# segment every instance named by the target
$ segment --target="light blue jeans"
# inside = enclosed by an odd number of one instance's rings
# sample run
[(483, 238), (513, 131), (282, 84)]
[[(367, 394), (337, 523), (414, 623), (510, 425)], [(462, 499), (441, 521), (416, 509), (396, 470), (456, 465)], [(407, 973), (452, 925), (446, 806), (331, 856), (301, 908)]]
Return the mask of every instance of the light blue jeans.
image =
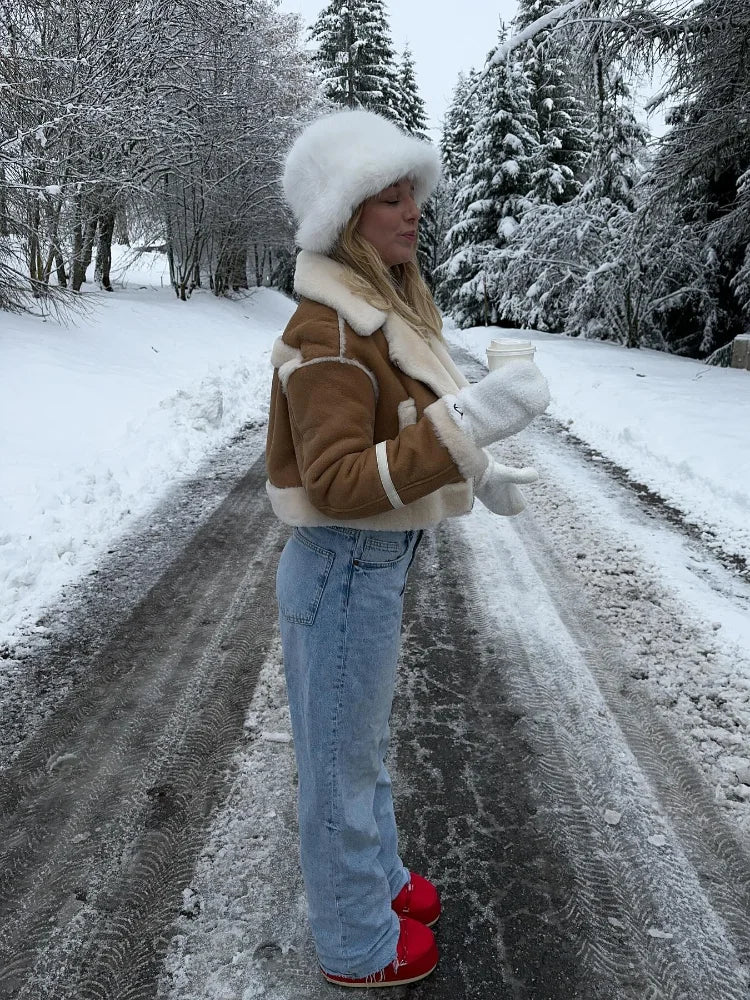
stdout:
[(422, 531), (387, 532), (337, 527), (296, 527), (281, 556), (277, 574), (277, 594), (285, 670), (299, 779), (298, 801), (302, 871), (306, 888), (310, 923), (320, 964), (326, 972), (361, 978), (387, 966), (395, 957), (400, 925), (390, 903), (410, 878), (399, 856), (390, 781), (384, 762), (390, 736), (389, 725), (400, 642), (404, 587)]

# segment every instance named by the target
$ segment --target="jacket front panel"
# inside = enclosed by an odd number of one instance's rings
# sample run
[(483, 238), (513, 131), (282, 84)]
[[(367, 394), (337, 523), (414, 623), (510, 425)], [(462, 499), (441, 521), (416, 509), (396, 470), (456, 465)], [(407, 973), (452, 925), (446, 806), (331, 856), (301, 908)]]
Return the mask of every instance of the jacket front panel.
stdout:
[[(473, 504), (472, 475), (480, 472), (486, 460), (478, 453), (457, 464), (455, 447), (449, 450), (445, 437), (453, 423), (438, 412), (445, 407), (435, 405), (443, 394), (455, 392), (465, 382), (440, 342), (430, 345), (400, 319), (354, 300), (340, 279), (340, 266), (326, 258), (302, 253), (300, 259), (311, 258), (317, 283), (304, 280), (310, 273), (303, 268), (303, 298), (273, 352), (274, 373), (267, 443), (268, 493), (278, 517), (290, 524), (333, 524), (391, 530), (426, 527), (447, 517), (467, 513)], [(308, 297), (318, 291), (321, 302)]]

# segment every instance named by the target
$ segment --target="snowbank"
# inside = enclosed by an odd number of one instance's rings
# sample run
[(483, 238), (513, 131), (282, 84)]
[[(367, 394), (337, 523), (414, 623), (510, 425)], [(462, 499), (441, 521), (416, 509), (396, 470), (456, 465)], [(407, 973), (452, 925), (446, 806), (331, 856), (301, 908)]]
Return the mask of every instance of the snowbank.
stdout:
[(631, 478), (645, 485), (679, 509), (689, 521), (714, 535), (724, 551), (750, 559), (750, 372), (710, 367), (696, 361), (651, 350), (630, 350), (619, 345), (537, 332), (476, 328), (460, 331), (446, 323), (446, 337), (486, 364), (485, 349), (491, 339), (508, 336), (531, 340), (537, 349), (535, 359), (549, 380), (552, 398), (549, 412), (592, 448), (627, 471)]
[(0, 448), (0, 644), (31, 623), (65, 583), (85, 573), (132, 518), (150, 508), (177, 477), (190, 474), (207, 454), (247, 422), (265, 420), (271, 375), (269, 349), (295, 308), (293, 302), (275, 291), (261, 288), (235, 300), (219, 299), (199, 290), (188, 303), (178, 301), (164, 277), (164, 257), (155, 253), (130, 271), (114, 293), (86, 293), (87, 314), (72, 326), (28, 316), (0, 315), (0, 368), (3, 373), (0, 418), (4, 431)]

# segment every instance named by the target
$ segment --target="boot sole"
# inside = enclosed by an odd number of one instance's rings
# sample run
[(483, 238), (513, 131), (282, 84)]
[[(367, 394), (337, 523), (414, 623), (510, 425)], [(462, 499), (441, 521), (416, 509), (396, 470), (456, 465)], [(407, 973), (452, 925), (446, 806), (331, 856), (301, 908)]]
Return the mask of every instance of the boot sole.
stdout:
[(434, 965), (427, 971), (408, 979), (400, 979), (388, 981), (364, 981), (360, 982), (352, 981), (347, 982), (336, 978), (332, 978), (322, 970), (321, 971), (325, 979), (331, 984), (348, 988), (379, 988), (403, 986), (417, 982), (429, 976), (437, 967), (438, 961), (436, 961)]

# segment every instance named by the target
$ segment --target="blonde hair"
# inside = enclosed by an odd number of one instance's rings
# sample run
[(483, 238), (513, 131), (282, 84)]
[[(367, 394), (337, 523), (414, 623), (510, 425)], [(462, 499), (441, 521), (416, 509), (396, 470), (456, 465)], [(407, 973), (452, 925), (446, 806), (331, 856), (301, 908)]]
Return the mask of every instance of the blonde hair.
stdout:
[(442, 318), (414, 260), (389, 268), (384, 263), (374, 246), (362, 237), (358, 230), (358, 226), (364, 206), (363, 202), (354, 212), (330, 254), (332, 258), (347, 268), (346, 281), (351, 290), (376, 308), (397, 313), (425, 339), (435, 336), (442, 341)]

